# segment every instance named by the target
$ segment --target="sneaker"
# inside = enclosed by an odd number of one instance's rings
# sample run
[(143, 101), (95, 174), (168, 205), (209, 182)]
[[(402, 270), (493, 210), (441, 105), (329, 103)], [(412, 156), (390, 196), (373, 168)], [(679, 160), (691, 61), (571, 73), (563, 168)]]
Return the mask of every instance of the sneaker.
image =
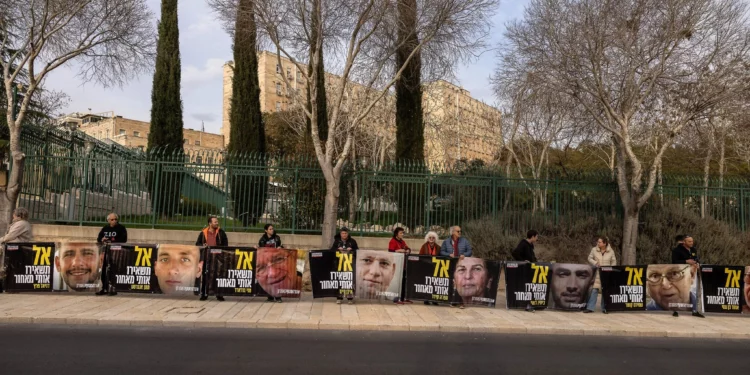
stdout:
[(606, 310), (602, 310), (603, 315), (604, 314), (608, 314), (608, 311)]
[(594, 311), (586, 309), (586, 310), (583, 311), (583, 313), (593, 313)]
[(217, 301), (225, 301), (225, 298), (224, 297), (219, 295), (220, 296), (216, 296)]
[(206, 301), (208, 298), (208, 296), (201, 296), (200, 299), (200, 301)]
[(692, 316), (701, 318), (705, 318), (705, 316), (699, 312), (695, 311), (693, 311), (692, 314)]
[(680, 314), (676, 311), (674, 311), (672, 315), (674, 317), (678, 317), (679, 315)]
[(277, 303), (282, 303), (282, 301), (281, 297), (277, 297), (276, 300)]
[(117, 295), (117, 293), (113, 288), (108, 294), (109, 296), (113, 296)]
[(465, 305), (464, 304), (460, 304), (462, 305), (459, 305), (459, 309), (465, 309)]
[(342, 300), (338, 299), (336, 300), (336, 304), (340, 305), (342, 302)]
[(408, 300), (404, 300), (403, 303), (407, 304), (411, 304), (413, 303), (412, 301), (407, 299)]
[(428, 301), (424, 301), (424, 305), (430, 305), (430, 302)]
[(438, 306), (438, 302), (433, 302), (435, 301), (431, 302), (432, 305), (437, 306)]
[(525, 311), (533, 313), (535, 312), (535, 309), (532, 307), (527, 307), (525, 310)]
[(97, 292), (94, 294), (98, 296), (106, 295), (109, 293), (105, 290), (101, 290)]
[(400, 305), (404, 305), (404, 302), (398, 300), (393, 302), (395, 303), (393, 304)]
[(267, 298), (267, 302), (273, 302), (275, 301), (274, 297), (268, 296)]
[(349, 299), (348, 302), (349, 305), (353, 305), (354, 304), (354, 300), (353, 299)]

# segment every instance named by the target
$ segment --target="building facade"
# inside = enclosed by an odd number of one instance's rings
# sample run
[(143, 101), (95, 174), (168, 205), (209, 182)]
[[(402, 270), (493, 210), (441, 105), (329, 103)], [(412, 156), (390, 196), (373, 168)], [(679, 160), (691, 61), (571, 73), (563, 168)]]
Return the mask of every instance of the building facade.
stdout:
[[(109, 140), (129, 148), (145, 151), (148, 145), (148, 137), (150, 130), (150, 123), (142, 121), (124, 118), (111, 112), (106, 113), (74, 113), (58, 119), (58, 125), (79, 130), (90, 136), (100, 140)], [(217, 151), (224, 149), (224, 139), (223, 135), (210, 133), (188, 129), (183, 129), (184, 143), (185, 152)]]

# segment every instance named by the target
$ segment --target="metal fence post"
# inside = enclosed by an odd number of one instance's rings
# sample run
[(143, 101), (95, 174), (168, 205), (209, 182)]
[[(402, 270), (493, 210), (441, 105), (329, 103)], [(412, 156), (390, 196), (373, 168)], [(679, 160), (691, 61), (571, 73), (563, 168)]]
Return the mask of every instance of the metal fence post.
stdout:
[(685, 203), (684, 200), (684, 190), (682, 185), (681, 185), (679, 186), (678, 187), (678, 193), (681, 209), (684, 210)]
[(742, 186), (739, 189), (739, 199), (740, 221), (740, 228), (741, 232), (746, 230), (745, 211), (746, 213), (745, 204), (745, 190)]
[(84, 172), (81, 195), (80, 203), (79, 226), (82, 226), (83, 220), (85, 214), (86, 198), (87, 194), (86, 194), (88, 187), (89, 183), (88, 179), (89, 159), (88, 151), (85, 155), (84, 164)]
[(360, 230), (360, 236), (364, 236), (364, 227), (365, 219), (367, 216), (364, 209), (366, 207), (371, 208), (370, 205), (365, 205), (365, 195), (366, 173), (364, 170), (359, 172), (361, 178), (360, 183), (360, 226), (359, 224)]
[(498, 202), (497, 197), (498, 193), (497, 191), (498, 187), (497, 178), (496, 176), (493, 176), (491, 182), (491, 192), (492, 215), (493, 219), (497, 220), (498, 216)]
[(555, 226), (559, 225), (560, 196), (560, 188), (559, 179), (556, 175), (555, 180), (555, 216), (554, 220)]
[(425, 216), (425, 232), (429, 232), (431, 226), (430, 219), (431, 208), (430, 205), (431, 178), (430, 170), (425, 170), (425, 202), (424, 207), (425, 213), (424, 218)]
[(292, 224), (291, 233), (295, 235), (297, 220), (297, 201), (298, 195), (299, 173), (299, 167), (295, 165), (294, 176), (293, 189), (292, 212)]
[(158, 211), (158, 207), (160, 192), (160, 183), (161, 171), (162, 167), (161, 162), (155, 161), (154, 175), (155, 177), (153, 194), (152, 195), (153, 204), (151, 229), (154, 229), (156, 223)]

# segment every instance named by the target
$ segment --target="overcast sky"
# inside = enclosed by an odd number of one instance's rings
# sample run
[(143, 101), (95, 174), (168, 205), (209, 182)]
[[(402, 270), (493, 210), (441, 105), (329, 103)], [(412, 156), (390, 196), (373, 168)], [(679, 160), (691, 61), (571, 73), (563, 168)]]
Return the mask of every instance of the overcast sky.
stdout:
[[(222, 114), (222, 67), (225, 62), (232, 59), (231, 40), (206, 4), (204, 0), (180, 0), (179, 6), (180, 50), (182, 58), (182, 97), (185, 128), (200, 130), (201, 121), (205, 121), (205, 131), (219, 134)], [(76, 77), (76, 65), (69, 65), (52, 72), (45, 83), (46, 88), (66, 92), (70, 98), (70, 103), (64, 112), (86, 112), (90, 108), (94, 113), (112, 111), (118, 115), (138, 120), (149, 121), (152, 74), (145, 74), (121, 88), (102, 88), (93, 83), (83, 84)], [(491, 104), (495, 102), (489, 82), (489, 78), (495, 66), (496, 54), (494, 49), (501, 39), (505, 22), (520, 17), (528, 0), (503, 0), (493, 19), (493, 27), (488, 44), (492, 49), (484, 52), (476, 61), (459, 67), (457, 83), (471, 92), (472, 96)], [(160, 12), (160, 0), (146, 0), (157, 18)]]

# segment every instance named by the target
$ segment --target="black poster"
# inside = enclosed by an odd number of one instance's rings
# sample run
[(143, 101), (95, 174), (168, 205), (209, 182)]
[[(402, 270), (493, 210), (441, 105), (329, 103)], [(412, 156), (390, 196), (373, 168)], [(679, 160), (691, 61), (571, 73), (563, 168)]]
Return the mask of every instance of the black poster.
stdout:
[(551, 264), (551, 276), (549, 285), (550, 293), (550, 298), (549, 307), (561, 310), (581, 310), (585, 309), (590, 292), (595, 282), (596, 268), (588, 264), (556, 263)]
[(118, 292), (181, 294), (197, 294), (200, 285), (203, 264), (202, 253), (199, 247), (191, 245), (161, 244), (123, 244), (121, 245), (110, 245), (109, 249), (110, 253), (109, 272), (110, 282)]
[(496, 302), (497, 291), (502, 263), (497, 261), (484, 260), (480, 258), (468, 257), (461, 258), (454, 261), (455, 266), (452, 272), (454, 292), (451, 298), (451, 302), (460, 303), (468, 305), (476, 305), (493, 307)]
[(5, 245), (5, 253), (4, 260), (6, 268), (5, 289), (12, 292), (48, 292), (52, 291), (52, 266), (53, 256), (56, 248), (54, 243), (13, 243)]
[(349, 297), (354, 295), (354, 268), (356, 261), (356, 256), (354, 252), (341, 251), (335, 250), (313, 250), (309, 252), (310, 272), (313, 294), (313, 298), (339, 297)]
[(599, 268), (602, 290), (602, 297), (605, 301), (605, 307), (607, 311), (641, 311), (646, 309), (645, 301), (646, 299), (645, 279), (646, 266), (609, 266)]
[(407, 274), (406, 283), (407, 299), (437, 302), (448, 302), (453, 292), (453, 278), (455, 266), (454, 258), (423, 255), (424, 256), (410, 255), (407, 258)]
[(547, 307), (548, 289), (548, 280), (550, 276), (550, 264), (546, 263), (508, 262), (505, 265), (506, 292), (507, 308), (525, 309), (529, 305), (536, 309), (542, 309)]
[(209, 294), (224, 296), (254, 296), (256, 292), (254, 287), (255, 283), (256, 255), (256, 249), (251, 247), (210, 247), (206, 249), (208, 256), (208, 279), (210, 282)]
[(718, 313), (727, 313), (738, 314), (742, 312), (742, 293), (744, 290), (744, 275), (745, 267), (741, 266), (730, 266), (702, 265), (700, 277), (702, 282), (703, 304), (705, 312)]

